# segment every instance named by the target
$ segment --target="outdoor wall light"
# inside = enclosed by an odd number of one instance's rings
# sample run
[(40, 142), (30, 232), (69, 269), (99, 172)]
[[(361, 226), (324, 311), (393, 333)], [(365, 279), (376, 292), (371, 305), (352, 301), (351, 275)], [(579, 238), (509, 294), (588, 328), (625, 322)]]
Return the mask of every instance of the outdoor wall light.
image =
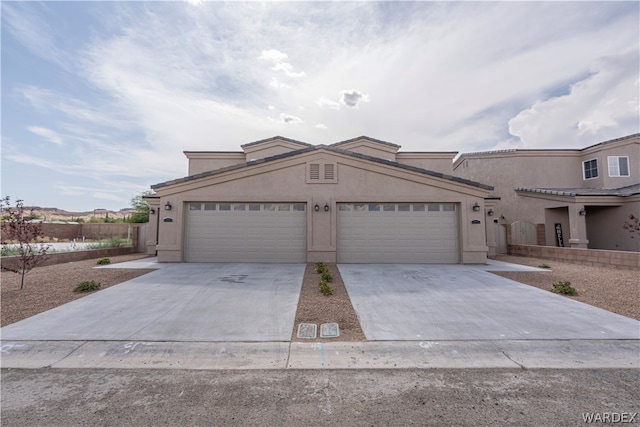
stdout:
[(331, 209), (330, 208), (328, 204), (326, 203), (324, 206), (324, 211), (327, 212)]
[(172, 208), (172, 204), (171, 206), (170, 202), (167, 202), (164, 206), (165, 210), (170, 211)]
[(314, 206), (314, 209), (317, 213), (320, 209), (320, 208), (319, 204), (316, 203)]
[(477, 202), (472, 206), (472, 210), (475, 212), (479, 212), (480, 211), (480, 207), (478, 203)]
[(153, 215), (153, 214), (157, 213), (156, 212), (154, 208), (150, 208), (149, 210), (149, 214)]
[(586, 216), (587, 214), (586, 210), (584, 208), (582, 209), (578, 212), (580, 216)]
[(489, 209), (487, 213), (487, 215), (491, 217), (492, 216), (493, 216), (495, 212), (494, 211), (493, 209)]

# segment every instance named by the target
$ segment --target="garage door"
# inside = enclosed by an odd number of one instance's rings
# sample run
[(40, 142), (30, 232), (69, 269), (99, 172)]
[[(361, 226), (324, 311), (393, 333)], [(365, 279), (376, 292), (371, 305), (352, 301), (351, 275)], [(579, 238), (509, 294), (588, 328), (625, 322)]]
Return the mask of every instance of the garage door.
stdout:
[(306, 263), (306, 203), (228, 203), (212, 202), (210, 203), (187, 203), (187, 225), (185, 241), (185, 261), (190, 262), (267, 262)]
[(459, 233), (457, 205), (452, 203), (339, 203), (337, 223), (338, 229), (338, 262), (345, 263), (459, 263)]

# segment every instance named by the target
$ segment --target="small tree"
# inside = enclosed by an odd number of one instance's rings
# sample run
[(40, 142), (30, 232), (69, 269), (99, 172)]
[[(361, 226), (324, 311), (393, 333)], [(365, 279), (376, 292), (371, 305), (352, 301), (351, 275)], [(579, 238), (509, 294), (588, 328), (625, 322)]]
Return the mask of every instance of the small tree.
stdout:
[(133, 223), (144, 223), (149, 222), (149, 211), (150, 207), (146, 200), (144, 200), (144, 196), (149, 196), (154, 194), (152, 190), (147, 190), (135, 196), (131, 200), (131, 205), (134, 211), (128, 219), (128, 222)]
[(623, 229), (627, 230), (631, 235), (632, 240), (636, 235), (640, 236), (640, 218), (632, 214), (629, 214), (629, 219), (625, 221), (623, 225)]
[(32, 211), (26, 212), (22, 200), (17, 200), (15, 208), (10, 206), (10, 198), (7, 196), (1, 199), (0, 206), (1, 219), (0, 230), (0, 243), (2, 246), (2, 252), (17, 252), (17, 259), (15, 263), (7, 263), (1, 267), (6, 270), (21, 274), (21, 284), (20, 289), (23, 289), (25, 274), (38, 265), (46, 260), (46, 254), (50, 246), (40, 241), (44, 236), (41, 222), (34, 222), (30, 219), (34, 217)]

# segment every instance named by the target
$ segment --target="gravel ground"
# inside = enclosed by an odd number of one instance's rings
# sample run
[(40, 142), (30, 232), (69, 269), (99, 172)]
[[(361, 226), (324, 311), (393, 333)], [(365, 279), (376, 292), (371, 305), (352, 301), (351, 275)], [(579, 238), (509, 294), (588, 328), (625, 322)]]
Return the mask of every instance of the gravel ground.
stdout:
[[(105, 288), (145, 274), (153, 270), (105, 269), (94, 269), (96, 259), (36, 268), (26, 275), (24, 290), (19, 290), (20, 276), (10, 272), (0, 272), (1, 310), (1, 325), (8, 325), (86, 295), (73, 292), (73, 288), (83, 280), (96, 280)], [(579, 265), (531, 258), (511, 256), (499, 256), (499, 260), (532, 266), (537, 266), (546, 262), (551, 268), (548, 272), (501, 272), (496, 274), (542, 289), (551, 290), (553, 282), (568, 281), (578, 290), (578, 295), (570, 298), (629, 317), (640, 320), (640, 284), (637, 271)], [(318, 288), (319, 276), (314, 270), (315, 264), (308, 264), (304, 277), (292, 337), (292, 341), (365, 341), (364, 335), (339, 273), (335, 265), (328, 265), (334, 278), (334, 294), (328, 297), (323, 295)], [(296, 338), (297, 326), (302, 323), (338, 323), (340, 330), (340, 338), (305, 340)], [(113, 263), (145, 258), (144, 254), (111, 257)]]
[[(365, 337), (338, 270), (335, 265), (327, 265), (334, 279), (330, 284), (334, 291), (333, 295), (327, 296), (321, 293), (319, 286), (320, 276), (315, 270), (315, 264), (309, 263), (306, 268), (296, 315), (295, 324), (291, 339), (293, 341), (309, 342), (332, 341), (365, 341)], [(297, 339), (297, 331), (299, 323), (315, 323), (318, 327), (318, 337), (320, 332), (320, 324), (325, 323), (338, 323), (340, 336), (336, 338)]]
[[(87, 293), (77, 293), (72, 291), (80, 282), (93, 280), (101, 284), (101, 290), (155, 270), (127, 269), (94, 269), (97, 259), (80, 261), (35, 268), (26, 274), (24, 288), (20, 291), (20, 274), (4, 271), (0, 272), (0, 293), (1, 325), (4, 326), (35, 315), (76, 299), (83, 297)], [(147, 257), (146, 253), (110, 257), (112, 263), (124, 262)]]
[(577, 296), (563, 296), (582, 302), (628, 317), (640, 320), (640, 282), (638, 270), (628, 270), (588, 266), (533, 258), (501, 255), (497, 259), (502, 261), (537, 267), (542, 264), (546, 264), (551, 267), (550, 271), (540, 272), (499, 272), (493, 273), (501, 276), (542, 289), (550, 291), (553, 287), (553, 283), (561, 281), (569, 281), (577, 291)]

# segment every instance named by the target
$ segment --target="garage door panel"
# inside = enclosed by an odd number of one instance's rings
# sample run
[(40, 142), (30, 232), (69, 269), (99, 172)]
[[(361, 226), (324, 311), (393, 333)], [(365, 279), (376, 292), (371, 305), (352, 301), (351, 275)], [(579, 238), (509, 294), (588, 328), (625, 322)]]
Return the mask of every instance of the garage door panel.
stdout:
[(338, 204), (338, 262), (349, 263), (387, 263), (396, 262), (419, 263), (459, 263), (459, 237), (457, 214), (454, 204), (426, 203), (405, 204), (386, 203), (378, 204), (380, 210), (370, 209), (371, 204), (363, 204), (368, 209), (359, 209), (360, 204)]
[[(295, 209), (292, 203), (271, 204), (267, 203), (246, 203), (242, 204), (211, 202), (210, 206), (215, 206), (216, 210), (207, 210), (187, 209), (187, 227), (185, 235), (185, 261), (190, 262), (306, 262), (306, 213), (304, 204), (296, 204)], [(220, 206), (229, 205), (230, 210), (220, 210)]]

